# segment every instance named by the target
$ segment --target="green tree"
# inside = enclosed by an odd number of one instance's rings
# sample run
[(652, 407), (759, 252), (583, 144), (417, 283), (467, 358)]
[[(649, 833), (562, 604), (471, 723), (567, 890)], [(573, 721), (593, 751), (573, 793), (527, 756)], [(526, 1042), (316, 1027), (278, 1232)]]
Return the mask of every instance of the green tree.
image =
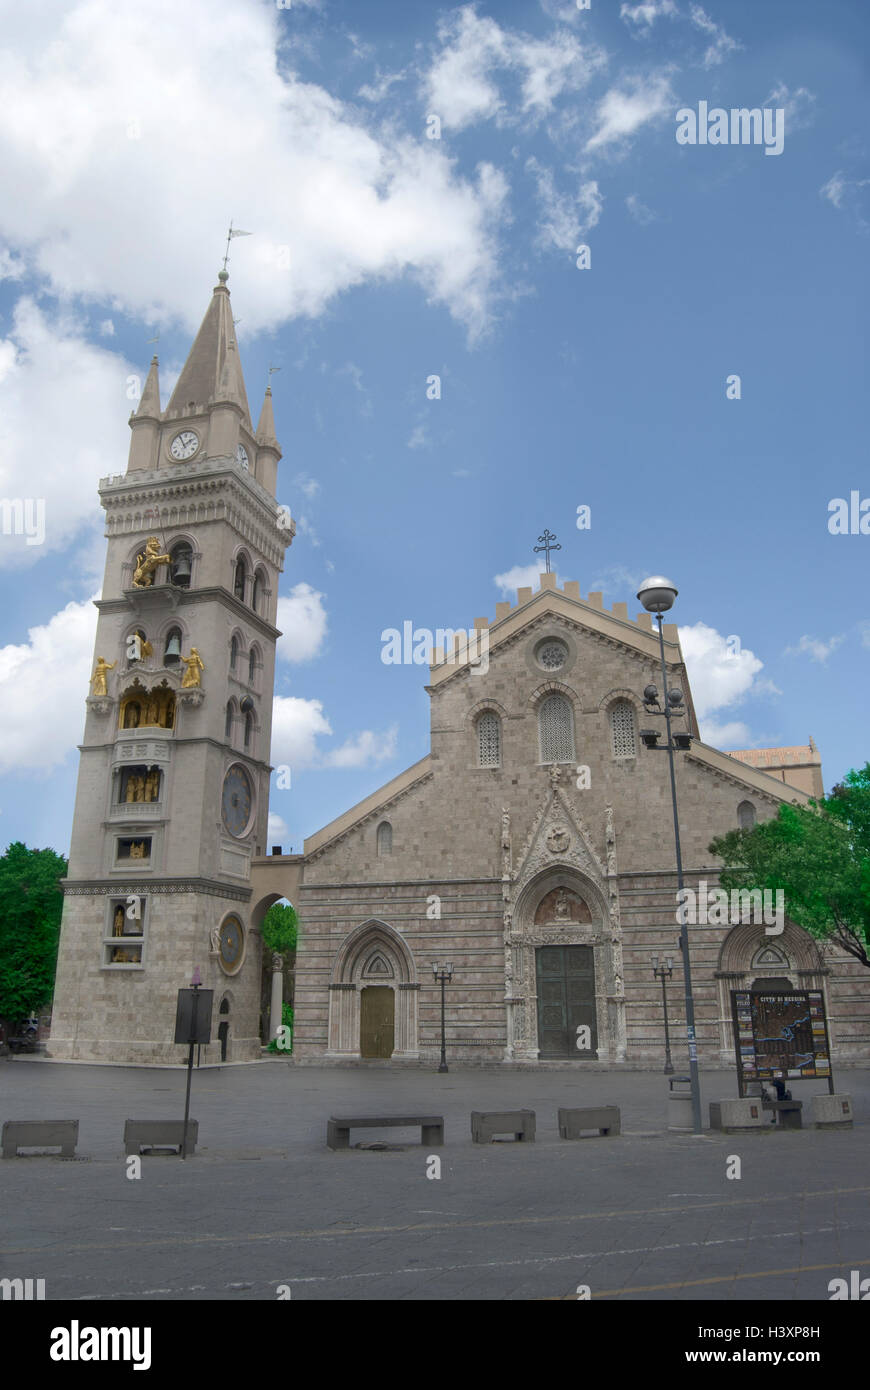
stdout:
[(63, 899), (59, 881), (67, 872), (67, 862), (51, 849), (28, 849), (23, 843), (14, 842), (0, 859), (0, 1017), (14, 1030), (24, 1018), (48, 1004), (53, 991)]
[(270, 906), (265, 915), (262, 928), (262, 936), (265, 944), (270, 952), (276, 952), (282, 955), (296, 950), (298, 920), (294, 907), (277, 901)]
[(712, 841), (708, 848), (725, 862), (719, 878), (725, 889), (783, 890), (786, 915), (818, 940), (831, 940), (864, 966), (870, 969), (870, 762), (863, 769), (850, 771), (828, 796), (805, 805), (781, 804), (776, 818), (759, 824), (748, 830), (734, 830)]

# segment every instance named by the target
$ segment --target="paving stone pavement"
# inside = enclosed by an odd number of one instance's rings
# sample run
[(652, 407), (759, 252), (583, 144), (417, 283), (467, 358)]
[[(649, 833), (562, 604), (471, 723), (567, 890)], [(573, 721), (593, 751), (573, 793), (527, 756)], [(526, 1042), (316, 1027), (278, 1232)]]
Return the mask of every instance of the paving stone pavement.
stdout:
[[(0, 1063), (0, 1118), (80, 1118), (78, 1161), (32, 1157), (0, 1162), (5, 1234), (0, 1275), (46, 1279), (46, 1299), (115, 1300), (167, 1299), (292, 1300), (523, 1300), (576, 1298), (578, 1286), (588, 1285), (594, 1300), (828, 1300), (828, 1282), (855, 1269), (870, 1278), (870, 1069), (838, 1072), (838, 1088), (853, 1095), (856, 1123), (852, 1132), (772, 1131), (755, 1136), (679, 1135), (665, 1131), (667, 1079), (655, 1073), (509, 1072), (475, 1068), (443, 1074), (382, 1068), (297, 1068), (282, 1058), (244, 1067), (205, 1068), (194, 1074), (192, 1113), (200, 1122), (200, 1149), (186, 1164), (174, 1157), (143, 1158), (141, 1180), (128, 1179), (122, 1139), (125, 1118), (181, 1117), (185, 1076), (181, 1070), (67, 1065), (23, 1057)], [(411, 1130), (353, 1131), (352, 1142), (386, 1138), (397, 1150), (330, 1152), (324, 1146), (329, 1114), (434, 1112), (446, 1117), (440, 1179), (428, 1178), (429, 1154)], [(471, 1144), (470, 1111), (526, 1107), (537, 1111), (536, 1143)], [(622, 1136), (562, 1142), (555, 1119), (559, 1105), (609, 1104), (622, 1107)], [(735, 1094), (733, 1072), (706, 1072), (703, 1103)], [(741, 1179), (726, 1178), (727, 1158), (741, 1158)], [(800, 1083), (794, 1093), (805, 1100), (824, 1083)]]

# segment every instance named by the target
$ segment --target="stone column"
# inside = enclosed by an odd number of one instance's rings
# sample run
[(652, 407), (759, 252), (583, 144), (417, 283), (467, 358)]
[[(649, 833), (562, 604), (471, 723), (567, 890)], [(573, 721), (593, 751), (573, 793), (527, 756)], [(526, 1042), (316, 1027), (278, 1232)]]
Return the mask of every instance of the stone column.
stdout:
[(278, 1030), (282, 1022), (283, 984), (283, 957), (277, 953), (272, 954), (272, 976), (269, 1035), (271, 1040), (278, 1038)]

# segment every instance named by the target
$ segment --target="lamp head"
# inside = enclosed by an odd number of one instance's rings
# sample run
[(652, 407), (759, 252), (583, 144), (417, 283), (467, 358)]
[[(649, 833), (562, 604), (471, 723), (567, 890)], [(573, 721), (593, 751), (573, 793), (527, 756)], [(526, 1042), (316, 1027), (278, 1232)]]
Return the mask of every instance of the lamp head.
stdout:
[(671, 608), (678, 593), (678, 589), (667, 579), (661, 575), (649, 577), (642, 585), (637, 595), (638, 599), (646, 610), (652, 613), (662, 613), (667, 611)]

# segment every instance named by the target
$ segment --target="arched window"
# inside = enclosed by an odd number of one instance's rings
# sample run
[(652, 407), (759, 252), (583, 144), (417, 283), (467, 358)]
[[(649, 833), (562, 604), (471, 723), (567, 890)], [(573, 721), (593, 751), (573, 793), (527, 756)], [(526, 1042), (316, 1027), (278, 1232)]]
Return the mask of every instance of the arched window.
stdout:
[(225, 739), (230, 742), (232, 739), (234, 716), (234, 711), (232, 701), (228, 701), (226, 708), (225, 731)]
[(234, 583), (233, 590), (234, 594), (241, 602), (245, 602), (245, 592), (247, 577), (247, 567), (245, 563), (244, 558), (240, 556), (236, 563), (234, 575)]
[(248, 682), (253, 685), (254, 682), (257, 663), (256, 655), (256, 651), (252, 648), (249, 654), (248, 667)]
[(168, 633), (165, 641), (164, 650), (164, 666), (174, 666), (179, 663), (181, 654), (182, 634), (181, 629), (177, 627), (173, 627)]
[(540, 757), (542, 763), (574, 762), (575, 756), (573, 714), (569, 701), (562, 694), (551, 694), (544, 699), (539, 710)]
[(230, 671), (235, 671), (236, 669), (239, 651), (239, 642), (235, 635), (231, 638), (229, 663)]
[(170, 550), (171, 562), (170, 567), (171, 581), (176, 587), (190, 588), (192, 565), (192, 548), (188, 542), (179, 542)]
[(756, 811), (754, 805), (749, 801), (742, 801), (737, 808), (738, 825), (741, 830), (748, 830), (753, 828), (756, 823)]
[(494, 711), (484, 711), (480, 716), (477, 722), (478, 746), (478, 764), (482, 767), (499, 767), (501, 760), (501, 726), (499, 717)]
[(249, 711), (245, 714), (244, 723), (244, 749), (249, 750), (252, 746), (254, 727), (254, 715)]
[(377, 853), (380, 858), (392, 854), (392, 825), (388, 822), (384, 821), (378, 826), (377, 833)]
[(632, 757), (636, 756), (636, 748), (634, 714), (631, 704), (627, 701), (620, 701), (613, 706), (610, 715), (612, 749), (613, 757), (618, 758)]

